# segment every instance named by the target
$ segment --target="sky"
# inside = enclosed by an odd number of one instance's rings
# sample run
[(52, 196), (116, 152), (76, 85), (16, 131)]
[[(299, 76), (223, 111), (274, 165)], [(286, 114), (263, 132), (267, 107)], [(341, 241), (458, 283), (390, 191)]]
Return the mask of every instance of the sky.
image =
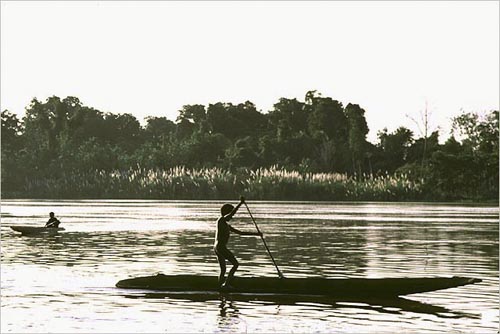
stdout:
[(417, 126), (426, 107), (430, 116), (429, 130), (440, 129), (442, 138), (448, 138), (452, 118), (464, 111), (483, 113), (499, 108), (499, 1), (394, 2), (280, 1), (163, 2), (73, 1), (33, 2), (1, 1), (1, 76), (0, 107), (22, 116), (33, 97), (44, 101), (49, 96), (77, 96), (83, 104), (105, 112), (134, 114), (143, 124), (146, 116), (165, 116), (174, 121), (183, 105), (223, 102), (240, 103), (249, 100), (262, 112), (268, 112), (281, 97), (303, 100), (307, 91), (315, 90), (344, 104), (357, 103), (364, 109), (370, 132), (367, 139), (376, 143), (377, 133), (385, 127), (391, 132), (400, 126), (411, 128), (417, 137), (421, 135)]

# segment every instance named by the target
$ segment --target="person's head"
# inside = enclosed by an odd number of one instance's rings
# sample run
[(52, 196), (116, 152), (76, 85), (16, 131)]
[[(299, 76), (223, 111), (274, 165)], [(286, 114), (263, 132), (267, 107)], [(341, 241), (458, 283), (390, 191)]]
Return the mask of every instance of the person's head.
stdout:
[(54, 212), (50, 212), (49, 214), (52, 219), (54, 216)]
[(225, 216), (232, 212), (234, 210), (234, 206), (228, 203), (225, 203), (221, 208), (221, 212), (222, 216)]

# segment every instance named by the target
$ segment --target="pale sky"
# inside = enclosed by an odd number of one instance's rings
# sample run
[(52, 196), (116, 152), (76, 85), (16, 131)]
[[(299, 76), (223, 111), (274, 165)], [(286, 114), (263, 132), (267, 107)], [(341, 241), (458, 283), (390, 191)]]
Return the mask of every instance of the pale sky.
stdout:
[(249, 100), (266, 113), (280, 97), (304, 99), (306, 91), (316, 90), (343, 103), (357, 103), (364, 109), (370, 131), (368, 139), (375, 143), (377, 132), (386, 126), (391, 132), (400, 126), (410, 127), (419, 136), (415, 125), (406, 115), (418, 118), (427, 101), (433, 129), (438, 125), (443, 129), (441, 136), (447, 139), (451, 118), (465, 111), (485, 112), (499, 108), (499, 1), (419, 2), (341, 2), (337, 1), (303, 2), (296, 1), (198, 2), (105, 2), (39, 1), (29, 2), (1, 1), (1, 107), (23, 116), (25, 108), (34, 97), (43, 100), (50, 96), (77, 96), (84, 104), (106, 112), (134, 114), (142, 123), (146, 116), (166, 116), (174, 121), (182, 105), (222, 102), (238, 103)]

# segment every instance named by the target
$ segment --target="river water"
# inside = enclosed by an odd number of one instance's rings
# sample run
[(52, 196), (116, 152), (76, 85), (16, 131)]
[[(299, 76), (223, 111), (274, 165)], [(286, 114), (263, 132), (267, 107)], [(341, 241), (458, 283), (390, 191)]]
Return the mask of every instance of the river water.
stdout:
[[(499, 326), (499, 211), (497, 206), (414, 203), (274, 202), (248, 202), (249, 207), (285, 277), (372, 278), (395, 277), (463, 276), (483, 279), (481, 283), (455, 288), (406, 296), (396, 301), (375, 300), (363, 302), (316, 300), (288, 300), (281, 298), (233, 299), (229, 297), (180, 297), (115, 288), (115, 283), (122, 279), (159, 273), (170, 274), (218, 275), (218, 265), (212, 250), (215, 223), (222, 201), (204, 201), (74, 200), (68, 201), (3, 200), (1, 210), (1, 332), (80, 332), (84, 333), (159, 332), (187, 333), (209, 332), (272, 332), (413, 333), (430, 332), (497, 333)], [(240, 261), (239, 276), (275, 276), (276, 272), (260, 238), (232, 235), (229, 246)], [(43, 225), (53, 210), (66, 230), (54, 236), (22, 236), (10, 229), (10, 225)], [(244, 205), (230, 224), (241, 230), (255, 231)]]

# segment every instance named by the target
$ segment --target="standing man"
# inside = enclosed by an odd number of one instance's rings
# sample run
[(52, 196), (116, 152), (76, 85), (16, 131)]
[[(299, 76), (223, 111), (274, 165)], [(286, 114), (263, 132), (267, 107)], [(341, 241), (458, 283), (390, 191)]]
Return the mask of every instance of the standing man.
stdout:
[[(230, 284), (239, 265), (237, 260), (231, 251), (226, 247), (229, 240), (230, 232), (233, 232), (240, 235), (261, 236), (262, 234), (258, 232), (245, 232), (237, 230), (230, 225), (228, 223), (239, 208), (245, 201), (243, 195), (240, 199), (240, 203), (235, 207), (233, 205), (226, 203), (221, 208), (221, 216), (217, 221), (217, 227), (215, 237), (214, 249), (220, 266), (219, 285), (222, 288), (228, 289), (232, 288)], [(233, 266), (225, 280), (226, 264), (227, 259)]]

